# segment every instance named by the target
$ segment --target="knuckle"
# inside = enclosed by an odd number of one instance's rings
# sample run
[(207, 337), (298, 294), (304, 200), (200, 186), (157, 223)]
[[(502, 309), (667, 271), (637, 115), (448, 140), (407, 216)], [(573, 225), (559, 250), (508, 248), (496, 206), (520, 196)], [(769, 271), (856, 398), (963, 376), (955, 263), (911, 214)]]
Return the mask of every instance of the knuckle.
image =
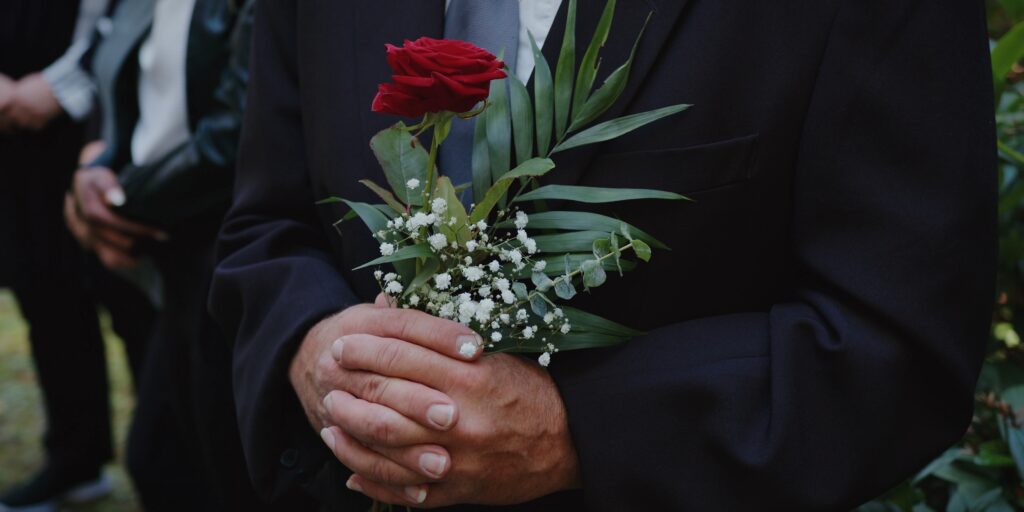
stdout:
[(391, 384), (391, 380), (381, 376), (370, 374), (365, 380), (362, 392), (362, 396), (365, 400), (376, 403), (383, 403), (388, 393), (388, 390)]
[(375, 444), (386, 445), (390, 444), (394, 434), (393, 428), (384, 416), (379, 414), (369, 415), (367, 420), (366, 431), (370, 441)]
[(378, 345), (376, 353), (376, 365), (382, 372), (388, 372), (395, 367), (401, 356), (402, 348), (399, 343), (391, 342), (383, 342)]

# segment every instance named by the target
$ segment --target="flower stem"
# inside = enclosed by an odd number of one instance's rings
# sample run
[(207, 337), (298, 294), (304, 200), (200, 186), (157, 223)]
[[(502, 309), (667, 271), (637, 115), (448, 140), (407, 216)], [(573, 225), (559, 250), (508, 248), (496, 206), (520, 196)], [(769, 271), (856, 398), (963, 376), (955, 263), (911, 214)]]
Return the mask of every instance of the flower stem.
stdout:
[(433, 193), (436, 170), (436, 162), (439, 145), (438, 139), (435, 132), (435, 136), (432, 137), (431, 148), (428, 156), (427, 177), (427, 182), (424, 191), (424, 202), (425, 208), (429, 208), (433, 197)]
[[(558, 282), (567, 281), (571, 282), (572, 278), (582, 273), (582, 267), (567, 274), (560, 276), (552, 281), (552, 289)], [(546, 301), (550, 304), (551, 302), (544, 293), (535, 289), (529, 293), (525, 302), (528, 303), (538, 294)], [(609, 253), (596, 259), (598, 264), (602, 264), (604, 260), (608, 259), (616, 253)], [(618, 251), (620, 254), (624, 251), (633, 247), (633, 241), (624, 246), (620, 247)]]

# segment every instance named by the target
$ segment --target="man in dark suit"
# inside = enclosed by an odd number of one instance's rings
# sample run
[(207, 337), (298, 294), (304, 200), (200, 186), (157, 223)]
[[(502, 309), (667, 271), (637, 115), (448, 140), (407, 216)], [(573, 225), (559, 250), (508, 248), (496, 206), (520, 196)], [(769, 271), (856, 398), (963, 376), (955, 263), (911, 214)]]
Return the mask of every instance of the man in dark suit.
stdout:
[[(394, 503), (434, 507), (460, 503), (510, 505), (529, 510), (622, 510), (657, 507), (675, 510), (849, 509), (893, 486), (959, 438), (969, 421), (993, 295), (995, 183), (991, 87), (982, 3), (947, 0), (754, 2), (621, 0), (603, 62), (624, 62), (648, 12), (654, 11), (638, 51), (629, 86), (609, 117), (685, 102), (695, 108), (609, 143), (557, 157), (551, 183), (656, 188), (686, 194), (696, 202), (596, 209), (643, 227), (675, 249), (588, 297), (584, 308), (648, 332), (620, 347), (558, 354), (549, 371), (509, 354), (464, 360), (458, 352), (464, 327), (418, 313), (371, 306), (378, 287), (368, 273), (349, 270), (373, 257), (376, 246), (358, 222), (332, 226), (344, 211), (313, 205), (330, 194), (370, 201), (356, 179), (383, 179), (366, 142), (394, 120), (368, 112), (377, 84), (390, 78), (382, 45), (444, 33), (445, 1), (307, 2), (264, 0), (258, 4), (250, 101), (242, 143), (235, 202), (223, 230), (210, 308), (235, 334), (235, 389), (247, 459), (258, 488), (270, 494), (300, 485), (333, 510), (355, 509), (363, 494)], [(588, 41), (605, 1), (580, 0), (578, 41)], [(543, 52), (554, 63), (568, 2), (563, 2)]]

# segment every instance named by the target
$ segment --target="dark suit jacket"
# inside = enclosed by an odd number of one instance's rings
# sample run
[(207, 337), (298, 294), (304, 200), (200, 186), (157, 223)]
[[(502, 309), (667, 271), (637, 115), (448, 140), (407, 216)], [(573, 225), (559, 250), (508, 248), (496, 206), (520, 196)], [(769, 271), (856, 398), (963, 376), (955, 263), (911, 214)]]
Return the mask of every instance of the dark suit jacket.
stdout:
[[(971, 416), (973, 387), (981, 362), (994, 288), (995, 186), (992, 97), (982, 2), (955, 0), (800, 0), (795, 2), (706, 0), (620, 0), (604, 60), (604, 74), (623, 61), (649, 10), (655, 13), (639, 50), (630, 86), (609, 117), (684, 102), (695, 108), (613, 142), (560, 155), (551, 182), (659, 188), (690, 195), (694, 203), (638, 202), (599, 209), (650, 231), (674, 249), (656, 254), (652, 262), (596, 291), (584, 307), (649, 332), (619, 348), (558, 354), (550, 367), (566, 405), (570, 427), (582, 466), (584, 490), (520, 508), (627, 510), (659, 505), (672, 510), (840, 509), (872, 499), (960, 438)], [(235, 335), (235, 386), (243, 438), (256, 487), (271, 492), (301, 484), (340, 511), (354, 500), (343, 485), (346, 474), (307, 425), (285, 374), (290, 359), (309, 327), (332, 312), (373, 298), (377, 288), (368, 273), (349, 270), (373, 257), (376, 245), (357, 221), (332, 228), (343, 210), (313, 206), (328, 195), (373, 200), (355, 181), (367, 177), (384, 182), (367, 144), (371, 134), (396, 120), (369, 112), (377, 83), (389, 80), (383, 43), (442, 34), (444, 1), (302, 2), (263, 0), (258, 4), (250, 102), (241, 149), (235, 203), (223, 228), (211, 310)], [(580, 40), (588, 40), (604, 1), (580, 0)], [(544, 53), (557, 52), (566, 1)]]

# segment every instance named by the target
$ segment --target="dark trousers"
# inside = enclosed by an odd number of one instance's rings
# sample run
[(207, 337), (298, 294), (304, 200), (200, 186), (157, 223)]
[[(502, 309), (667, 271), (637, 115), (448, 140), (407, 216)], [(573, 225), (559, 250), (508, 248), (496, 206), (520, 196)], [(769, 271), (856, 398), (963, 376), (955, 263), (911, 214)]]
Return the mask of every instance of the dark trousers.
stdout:
[(106, 358), (97, 315), (97, 302), (102, 302), (112, 314), (115, 330), (124, 340), (133, 372), (140, 369), (154, 314), (148, 302), (135, 288), (92, 264), (64, 226), (63, 201), (81, 144), (81, 128), (62, 118), (40, 133), (11, 135), (0, 138), (1, 178), (5, 184), (0, 194), (0, 285), (10, 285), (29, 328), (30, 344), (44, 401), (47, 424), (45, 441), (48, 464), (75, 477), (87, 477), (97, 473), (113, 454)]

